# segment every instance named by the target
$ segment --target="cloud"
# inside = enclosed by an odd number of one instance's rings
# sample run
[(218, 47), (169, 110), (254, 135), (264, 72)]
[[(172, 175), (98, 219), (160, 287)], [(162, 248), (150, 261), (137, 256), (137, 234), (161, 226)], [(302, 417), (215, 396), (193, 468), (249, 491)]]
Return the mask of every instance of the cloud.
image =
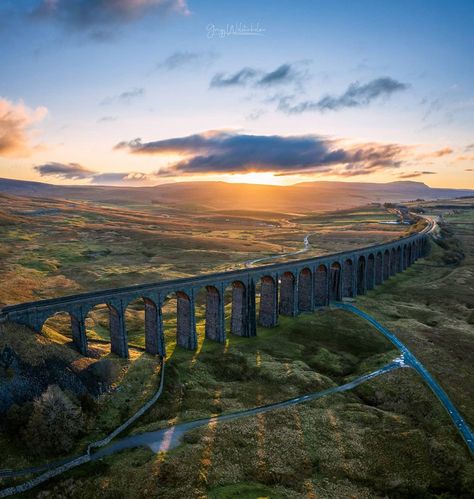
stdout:
[(246, 67), (235, 73), (231, 75), (227, 76), (223, 73), (217, 73), (212, 79), (210, 83), (210, 87), (222, 87), (241, 86), (245, 86), (249, 81), (254, 79), (258, 74), (257, 70), (250, 68)]
[(327, 95), (318, 100), (307, 100), (294, 104), (294, 96), (287, 96), (279, 99), (278, 109), (288, 114), (298, 114), (309, 111), (335, 111), (347, 108), (365, 107), (372, 103), (376, 99), (389, 97), (393, 94), (408, 89), (409, 85), (398, 81), (389, 77), (380, 77), (362, 85), (358, 82), (351, 83), (343, 94), (336, 96)]
[(84, 167), (77, 163), (70, 163), (66, 164), (54, 162), (34, 166), (34, 170), (38, 172), (42, 176), (51, 176), (63, 179), (80, 179), (89, 178), (97, 172), (95, 172)]
[(92, 184), (100, 185), (101, 184), (130, 184), (144, 182), (150, 180), (155, 176), (140, 172), (118, 173), (114, 172), (106, 173), (101, 173), (87, 168), (77, 163), (68, 163), (51, 162), (34, 166), (34, 170), (38, 172), (41, 177), (53, 177), (65, 180), (87, 180)]
[(28, 133), (33, 125), (44, 119), (48, 110), (44, 107), (39, 107), (35, 109), (31, 109), (27, 107), (21, 102), (15, 104), (5, 99), (0, 98), (0, 156), (11, 157), (22, 157), (29, 156), (34, 149), (39, 146), (31, 146)]
[(100, 105), (108, 105), (117, 102), (128, 104), (133, 100), (142, 96), (145, 94), (145, 89), (141, 87), (135, 87), (121, 93), (115, 96), (104, 98), (100, 103)]
[(449, 147), (445, 147), (445, 148), (438, 150), (433, 153), (433, 157), (441, 157), (443, 156), (452, 154), (454, 151), (453, 149)]
[(420, 160), (431, 158), (440, 158), (449, 155), (450, 155), (455, 151), (450, 147), (444, 147), (444, 148), (430, 152), (421, 154), (417, 156), (417, 159)]
[(472, 168), (468, 169), (465, 169), (465, 171), (470, 172), (474, 171), (474, 169), (470, 169)]
[(172, 12), (180, 14), (189, 14), (186, 0), (42, 0), (38, 7), (31, 13), (35, 19), (46, 19), (56, 21), (68, 27), (72, 27), (82, 31), (103, 26), (129, 23), (154, 14), (162, 15)]
[(289, 64), (284, 64), (274, 70), (270, 72), (263, 75), (257, 83), (259, 85), (267, 86), (291, 82), (297, 78), (297, 74), (293, 67)]
[(163, 68), (170, 71), (189, 66), (194, 66), (207, 65), (214, 61), (219, 56), (213, 52), (200, 52), (178, 51), (172, 54), (156, 66), (159, 68)]
[(187, 136), (144, 143), (139, 139), (117, 144), (116, 149), (125, 149), (134, 154), (149, 154), (162, 155), (177, 154), (182, 158), (164, 169), (160, 170), (157, 174), (166, 176), (219, 173), (271, 172), (281, 175), (301, 173), (316, 173), (329, 172), (340, 175), (351, 175), (371, 173), (380, 169), (397, 168), (402, 164), (401, 158), (406, 151), (406, 147), (396, 144), (383, 144), (369, 143), (345, 146), (338, 140), (314, 135), (294, 136), (272, 136), (240, 134), (226, 130), (218, 130)]
[(456, 159), (456, 161), (474, 161), (474, 155), (466, 155), (468, 156), (463, 155), (462, 156), (458, 156)]
[(292, 64), (286, 63), (281, 65), (274, 70), (267, 72), (260, 69), (245, 67), (236, 72), (229, 75), (222, 73), (218, 73), (211, 79), (210, 86), (215, 87), (245, 86), (250, 83), (257, 87), (268, 87), (296, 82), (299, 83), (307, 77), (306, 73), (298, 69), (298, 64)]
[(112, 122), (117, 120), (117, 117), (115, 116), (103, 116), (96, 121), (99, 123), (108, 122)]
[(474, 151), (474, 143), (472, 144), (470, 144), (465, 147), (465, 151), (467, 152)]
[(415, 171), (413, 172), (403, 173), (399, 175), (398, 174), (398, 178), (405, 179), (418, 177), (424, 175), (430, 175), (435, 174), (438, 172), (428, 171)]
[(132, 172), (130, 173), (98, 173), (90, 177), (91, 183), (96, 185), (111, 184), (128, 184), (141, 183), (146, 182), (154, 178), (154, 174), (147, 174), (140, 172)]

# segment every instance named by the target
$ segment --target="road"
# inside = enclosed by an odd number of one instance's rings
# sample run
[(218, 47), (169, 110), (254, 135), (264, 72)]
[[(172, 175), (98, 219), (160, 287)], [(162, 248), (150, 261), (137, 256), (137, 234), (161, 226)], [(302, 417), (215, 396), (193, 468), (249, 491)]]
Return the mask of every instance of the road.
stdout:
[[(95, 461), (125, 449), (147, 446), (154, 452), (165, 451), (172, 449), (180, 444), (185, 433), (199, 427), (205, 426), (212, 422), (224, 422), (284, 408), (314, 400), (336, 393), (347, 391), (378, 376), (402, 367), (410, 367), (416, 370), (441, 402), (470, 451), (474, 456), (474, 434), (461, 415), (442, 388), (433, 378), (424, 366), (398, 338), (367, 313), (350, 304), (342, 302), (335, 302), (330, 305), (335, 308), (346, 310), (357, 315), (370, 323), (400, 350), (401, 356), (383, 367), (373, 372), (357, 378), (346, 384), (279, 402), (246, 410), (183, 423), (152, 432), (148, 432), (123, 438), (99, 450), (95, 453), (49, 463), (32, 468), (13, 471), (5, 470), (0, 472), (0, 476), (7, 477), (21, 476), (27, 474), (45, 472), (44, 476), (38, 475), (25, 490), (29, 489), (49, 479), (48, 472), (56, 469), (58, 475), (64, 472), (62, 468), (66, 465), (70, 465), (69, 469), (90, 461)], [(263, 260), (298, 254), (308, 250), (310, 246), (308, 239), (311, 234), (304, 237), (305, 248), (297, 252), (258, 259), (247, 262), (252, 264)], [(430, 216), (418, 215), (427, 220), (428, 224), (422, 232), (429, 233), (434, 233), (437, 227), (436, 220)], [(0, 490), (0, 497), (6, 497), (19, 492), (13, 487), (6, 489)], [(164, 383), (164, 371), (161, 382)]]
[(345, 384), (337, 386), (321, 391), (308, 394), (283, 401), (250, 409), (182, 423), (153, 432), (148, 432), (124, 438), (92, 455), (90, 460), (96, 460), (122, 450), (142, 446), (147, 446), (154, 452), (167, 451), (179, 445), (185, 433), (199, 427), (206, 426), (212, 422), (224, 422), (260, 414), (275, 410), (281, 409), (315, 400), (333, 394), (350, 390), (378, 376), (399, 368), (406, 366), (402, 355), (390, 363), (375, 371), (357, 378)]
[(421, 376), (438, 398), (448, 413), (472, 454), (474, 455), (474, 434), (461, 415), (442, 388), (434, 379), (423, 365), (407, 347), (394, 335), (368, 314), (351, 304), (337, 302), (332, 305), (333, 307), (343, 309), (353, 313), (364, 319), (370, 323), (396, 346), (400, 350), (407, 365), (415, 369)]

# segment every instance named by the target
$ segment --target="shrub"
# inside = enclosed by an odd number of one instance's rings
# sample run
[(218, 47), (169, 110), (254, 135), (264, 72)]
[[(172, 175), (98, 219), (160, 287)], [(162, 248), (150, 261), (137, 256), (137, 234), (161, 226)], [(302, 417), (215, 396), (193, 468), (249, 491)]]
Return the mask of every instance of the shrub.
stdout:
[(12, 437), (18, 436), (21, 430), (27, 425), (32, 412), (33, 406), (32, 402), (28, 402), (21, 405), (13, 404), (9, 409), (4, 418), (2, 422), (2, 426), (6, 434)]
[(75, 438), (83, 432), (85, 423), (81, 408), (76, 404), (56, 385), (50, 385), (42, 395), (33, 402), (33, 410), (23, 434), (24, 441), (32, 451), (38, 454), (59, 454), (70, 451), (73, 447)]
[(94, 377), (98, 381), (105, 384), (105, 385), (109, 386), (115, 381), (118, 376), (120, 372), (120, 366), (115, 363), (109, 359), (101, 359), (90, 366), (88, 370)]

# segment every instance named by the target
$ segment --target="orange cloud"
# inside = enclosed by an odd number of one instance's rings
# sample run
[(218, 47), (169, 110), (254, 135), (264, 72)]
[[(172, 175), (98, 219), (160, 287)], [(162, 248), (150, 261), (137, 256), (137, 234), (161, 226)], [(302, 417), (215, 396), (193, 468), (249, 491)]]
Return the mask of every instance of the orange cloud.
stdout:
[(3, 98), (0, 98), (0, 156), (9, 157), (22, 157), (29, 156), (34, 148), (30, 143), (29, 132), (30, 128), (36, 123), (42, 120), (47, 114), (47, 109), (44, 107), (39, 107), (35, 109), (31, 109), (27, 107), (21, 102), (15, 104)]
[(454, 152), (452, 148), (448, 147), (446, 147), (444, 148), (434, 152), (433, 155), (435, 157), (440, 157), (451, 154)]
[(431, 152), (423, 154), (418, 155), (416, 158), (420, 160), (430, 158), (439, 158), (448, 155), (452, 154), (454, 151), (451, 147), (444, 147), (444, 148)]

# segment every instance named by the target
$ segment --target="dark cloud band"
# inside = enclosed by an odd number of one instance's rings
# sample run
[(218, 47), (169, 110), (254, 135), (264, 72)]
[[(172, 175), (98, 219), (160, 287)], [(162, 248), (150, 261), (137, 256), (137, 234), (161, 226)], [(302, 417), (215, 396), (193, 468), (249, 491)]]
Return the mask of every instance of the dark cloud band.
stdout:
[(352, 83), (343, 94), (336, 96), (328, 95), (316, 101), (312, 100), (308, 100), (298, 103), (294, 103), (292, 97), (282, 97), (279, 101), (278, 109), (288, 114), (298, 114), (309, 111), (317, 111), (321, 112), (328, 111), (335, 111), (346, 108), (352, 108), (368, 106), (373, 101), (379, 98), (387, 98), (393, 94), (408, 89), (409, 85), (398, 81), (389, 77), (381, 77), (362, 85), (358, 82)]
[(166, 169), (158, 172), (162, 175), (225, 173), (272, 172), (279, 174), (287, 174), (319, 172), (330, 170), (349, 175), (364, 173), (371, 173), (379, 169), (400, 167), (405, 147), (395, 144), (364, 144), (353, 146), (344, 146), (337, 140), (313, 135), (288, 137), (275, 135), (271, 136), (239, 134), (227, 131), (213, 131), (189, 136), (143, 143), (140, 139), (119, 143), (115, 148), (125, 149), (135, 154), (177, 154), (183, 156), (182, 160), (178, 161)]
[(54, 177), (65, 180), (87, 180), (93, 184), (111, 184), (132, 183), (145, 181), (149, 179), (148, 175), (140, 172), (122, 173), (100, 173), (96, 171), (88, 169), (77, 163), (67, 163), (52, 162), (34, 166), (34, 170), (42, 177)]

